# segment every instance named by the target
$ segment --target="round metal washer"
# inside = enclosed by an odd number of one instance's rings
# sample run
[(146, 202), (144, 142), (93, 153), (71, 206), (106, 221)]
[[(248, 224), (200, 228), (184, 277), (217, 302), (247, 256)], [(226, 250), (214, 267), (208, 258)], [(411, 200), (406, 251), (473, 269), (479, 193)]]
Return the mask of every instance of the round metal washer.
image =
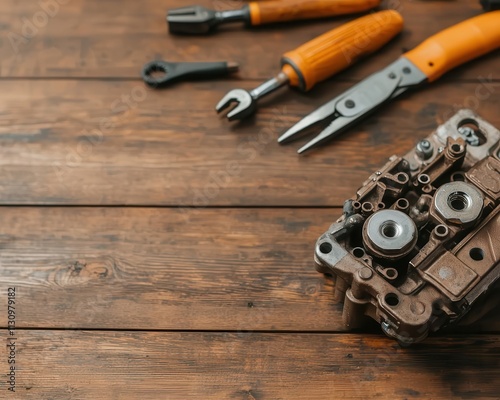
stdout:
[(464, 224), (470, 223), (476, 221), (481, 214), (483, 207), (484, 197), (478, 189), (469, 183), (458, 181), (454, 181), (446, 184), (440, 187), (436, 193), (434, 199), (434, 206), (439, 215), (447, 221), (456, 220)]
[(363, 232), (363, 236), (365, 243), (370, 250), (378, 256), (383, 256), (391, 258), (398, 258), (403, 257), (409, 253), (414, 247), (418, 237), (418, 232), (415, 224), (411, 218), (402, 211), (392, 210), (382, 210), (375, 213), (366, 221)]

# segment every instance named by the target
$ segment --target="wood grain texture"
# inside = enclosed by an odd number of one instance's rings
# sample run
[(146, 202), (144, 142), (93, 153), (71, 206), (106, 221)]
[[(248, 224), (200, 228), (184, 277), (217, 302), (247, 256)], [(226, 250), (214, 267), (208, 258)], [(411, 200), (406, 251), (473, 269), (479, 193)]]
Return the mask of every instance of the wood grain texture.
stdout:
[(305, 156), (297, 156), (296, 151), (309, 137), (285, 146), (276, 144), (277, 136), (299, 119), (350, 86), (329, 81), (307, 94), (285, 91), (263, 103), (254, 119), (236, 125), (216, 116), (213, 106), (222, 96), (236, 85), (249, 89), (253, 82), (181, 84), (166, 91), (147, 90), (141, 82), (121, 81), (28, 80), (8, 81), (0, 81), (0, 204), (148, 205), (215, 206), (341, 206), (370, 174), (383, 165), (391, 154), (403, 154), (460, 108), (471, 107), (492, 124), (499, 126), (500, 82), (452, 83), (441, 81), (414, 92), (389, 104), (359, 126), (330, 143)]
[[(18, 330), (18, 353), (17, 391), (8, 398), (66, 400), (89, 399), (143, 400), (228, 399), (236, 400), (355, 399), (498, 399), (500, 388), (498, 377), (500, 366), (500, 340), (498, 336), (476, 336), (433, 339), (411, 349), (401, 349), (389, 339), (375, 336), (313, 334), (197, 333), (92, 332), (84, 331), (48, 331)], [(6, 346), (1, 346), (0, 357), (5, 360)]]
[[(285, 147), (274, 142), (286, 128), (363, 77), (382, 68), (433, 33), (481, 12), (478, 1), (384, 1), (382, 8), (396, 8), (405, 18), (405, 31), (380, 52), (305, 94), (283, 90), (261, 103), (257, 117), (236, 125), (216, 116), (213, 107), (226, 92), (236, 87), (250, 89), (278, 71), (280, 55), (354, 17), (268, 26), (244, 31), (238, 24), (209, 37), (167, 36), (165, 18), (166, 9), (187, 5), (186, 0), (57, 0), (27, 1), (7, 0), (0, 2), (0, 236), (0, 291), (5, 297), (8, 287), (16, 286), (17, 344), (17, 392), (12, 396), (0, 382), (0, 398), (48, 400), (324, 399), (499, 399), (500, 343), (499, 290), (487, 305), (485, 318), (473, 325), (445, 331), (412, 348), (403, 349), (381, 335), (377, 324), (355, 333), (346, 333), (341, 319), (342, 305), (334, 303), (331, 281), (315, 271), (312, 254), (316, 239), (338, 215), (343, 201), (392, 154), (403, 154), (461, 107), (472, 108), (499, 128), (500, 81), (497, 51), (452, 72), (437, 83), (399, 99), (332, 144), (301, 158), (295, 152), (305, 139)], [(173, 61), (229, 60), (241, 63), (241, 74), (224, 80), (178, 84), (164, 91), (147, 90), (138, 75), (143, 64), (158, 57)], [(8, 343), (6, 297), (0, 298), (0, 333)], [(198, 4), (219, 8), (241, 7), (242, 1), (198, 0)], [(7, 373), (7, 346), (0, 346), (0, 374)]]
[[(1, 274), (1, 290), (14, 285), (19, 293), (19, 325), (25, 327), (134, 329), (227, 330), (341, 330), (341, 307), (333, 303), (331, 283), (315, 271), (312, 257), (313, 243), (338, 210), (206, 210), (103, 208), (9, 208), (0, 208), (2, 231)], [(6, 313), (0, 312), (1, 324), (6, 327)]]
[[(345, 331), (341, 318), (342, 306), (334, 303), (331, 281), (315, 271), (312, 255), (315, 241), (337, 216), (340, 210), (296, 209), (184, 209), (8, 207), (0, 209), (0, 223), (2, 227), (0, 259), (1, 265), (0, 290), (3, 294), (11, 285), (17, 288), (19, 327), (118, 329), (263, 331)], [(494, 308), (481, 323), (467, 329), (471, 332), (500, 332), (500, 319)], [(0, 326), (6, 326), (6, 304), (0, 301)]]
[[(241, 63), (243, 67), (241, 74), (245, 79), (265, 79), (278, 68), (280, 55), (356, 16), (346, 16), (318, 21), (274, 25), (246, 31), (238, 25), (227, 27), (213, 36), (168, 36), (165, 20), (166, 9), (187, 5), (185, 0), (145, 0), (141, 1), (129, 0), (118, 2), (110, 0), (43, 0), (47, 2), (59, 4), (49, 13), (40, 6), (40, 2), (7, 0), (0, 3), (0, 25), (4, 34), (0, 43), (0, 56), (2, 60), (0, 71), (2, 77), (104, 77), (137, 78), (142, 64), (159, 57), (175, 61), (201, 61), (222, 59)], [(401, 37), (367, 62), (363, 62), (360, 67), (342, 74), (342, 78), (359, 79), (391, 62), (405, 50), (413, 48), (434, 33), (481, 12), (479, 2), (474, 0), (461, 0), (445, 2), (390, 0), (383, 3), (382, 8), (395, 8), (405, 17), (405, 30)], [(459, 70), (452, 79), (474, 79), (478, 76), (497, 71), (498, 53)], [(236, 8), (246, 3), (239, 1), (225, 1), (200, 0), (194, 3), (221, 9)]]

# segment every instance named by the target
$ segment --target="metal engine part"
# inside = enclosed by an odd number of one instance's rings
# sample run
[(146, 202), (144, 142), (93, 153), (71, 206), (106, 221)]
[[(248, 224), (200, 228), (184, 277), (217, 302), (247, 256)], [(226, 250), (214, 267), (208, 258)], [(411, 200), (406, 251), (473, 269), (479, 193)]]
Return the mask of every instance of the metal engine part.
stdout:
[(354, 197), (345, 202), (343, 215), (317, 240), (315, 258), (318, 271), (333, 275), (335, 282), (335, 298), (344, 303), (343, 314), (344, 323), (350, 328), (360, 328), (371, 319), (376, 320), (387, 335), (406, 345), (422, 341), (432, 332), (458, 322), (493, 289), (500, 276), (500, 131), (469, 110), (461, 110), (403, 157), (392, 156), (386, 165), (366, 180)]

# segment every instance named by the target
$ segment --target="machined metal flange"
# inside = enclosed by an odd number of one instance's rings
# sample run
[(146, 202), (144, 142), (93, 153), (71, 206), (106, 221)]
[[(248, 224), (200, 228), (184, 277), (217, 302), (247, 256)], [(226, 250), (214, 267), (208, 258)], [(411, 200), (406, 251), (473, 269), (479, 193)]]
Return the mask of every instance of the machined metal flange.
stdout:
[(465, 182), (456, 181), (445, 184), (439, 188), (434, 197), (433, 204), (434, 209), (438, 215), (447, 223), (467, 225), (475, 222), (481, 215), (483, 209), (484, 197), (482, 193), (473, 185)]
[(382, 210), (373, 214), (366, 222), (363, 229), (363, 239), (365, 246), (370, 253), (377, 257), (382, 257), (393, 260), (401, 258), (409, 254), (414, 247), (418, 238), (418, 233), (416, 225), (410, 217), (401, 211), (393, 210)]

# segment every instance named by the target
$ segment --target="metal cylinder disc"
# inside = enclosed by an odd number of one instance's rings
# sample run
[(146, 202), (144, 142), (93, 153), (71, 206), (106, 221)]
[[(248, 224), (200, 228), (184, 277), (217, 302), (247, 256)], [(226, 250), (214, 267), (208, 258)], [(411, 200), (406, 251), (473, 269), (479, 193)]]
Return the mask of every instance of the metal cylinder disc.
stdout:
[(414, 247), (418, 237), (417, 227), (411, 218), (403, 212), (391, 209), (379, 211), (373, 214), (366, 222), (363, 229), (363, 240), (366, 247), (371, 253), (378, 257), (385, 257), (391, 259), (397, 259), (406, 256)]

